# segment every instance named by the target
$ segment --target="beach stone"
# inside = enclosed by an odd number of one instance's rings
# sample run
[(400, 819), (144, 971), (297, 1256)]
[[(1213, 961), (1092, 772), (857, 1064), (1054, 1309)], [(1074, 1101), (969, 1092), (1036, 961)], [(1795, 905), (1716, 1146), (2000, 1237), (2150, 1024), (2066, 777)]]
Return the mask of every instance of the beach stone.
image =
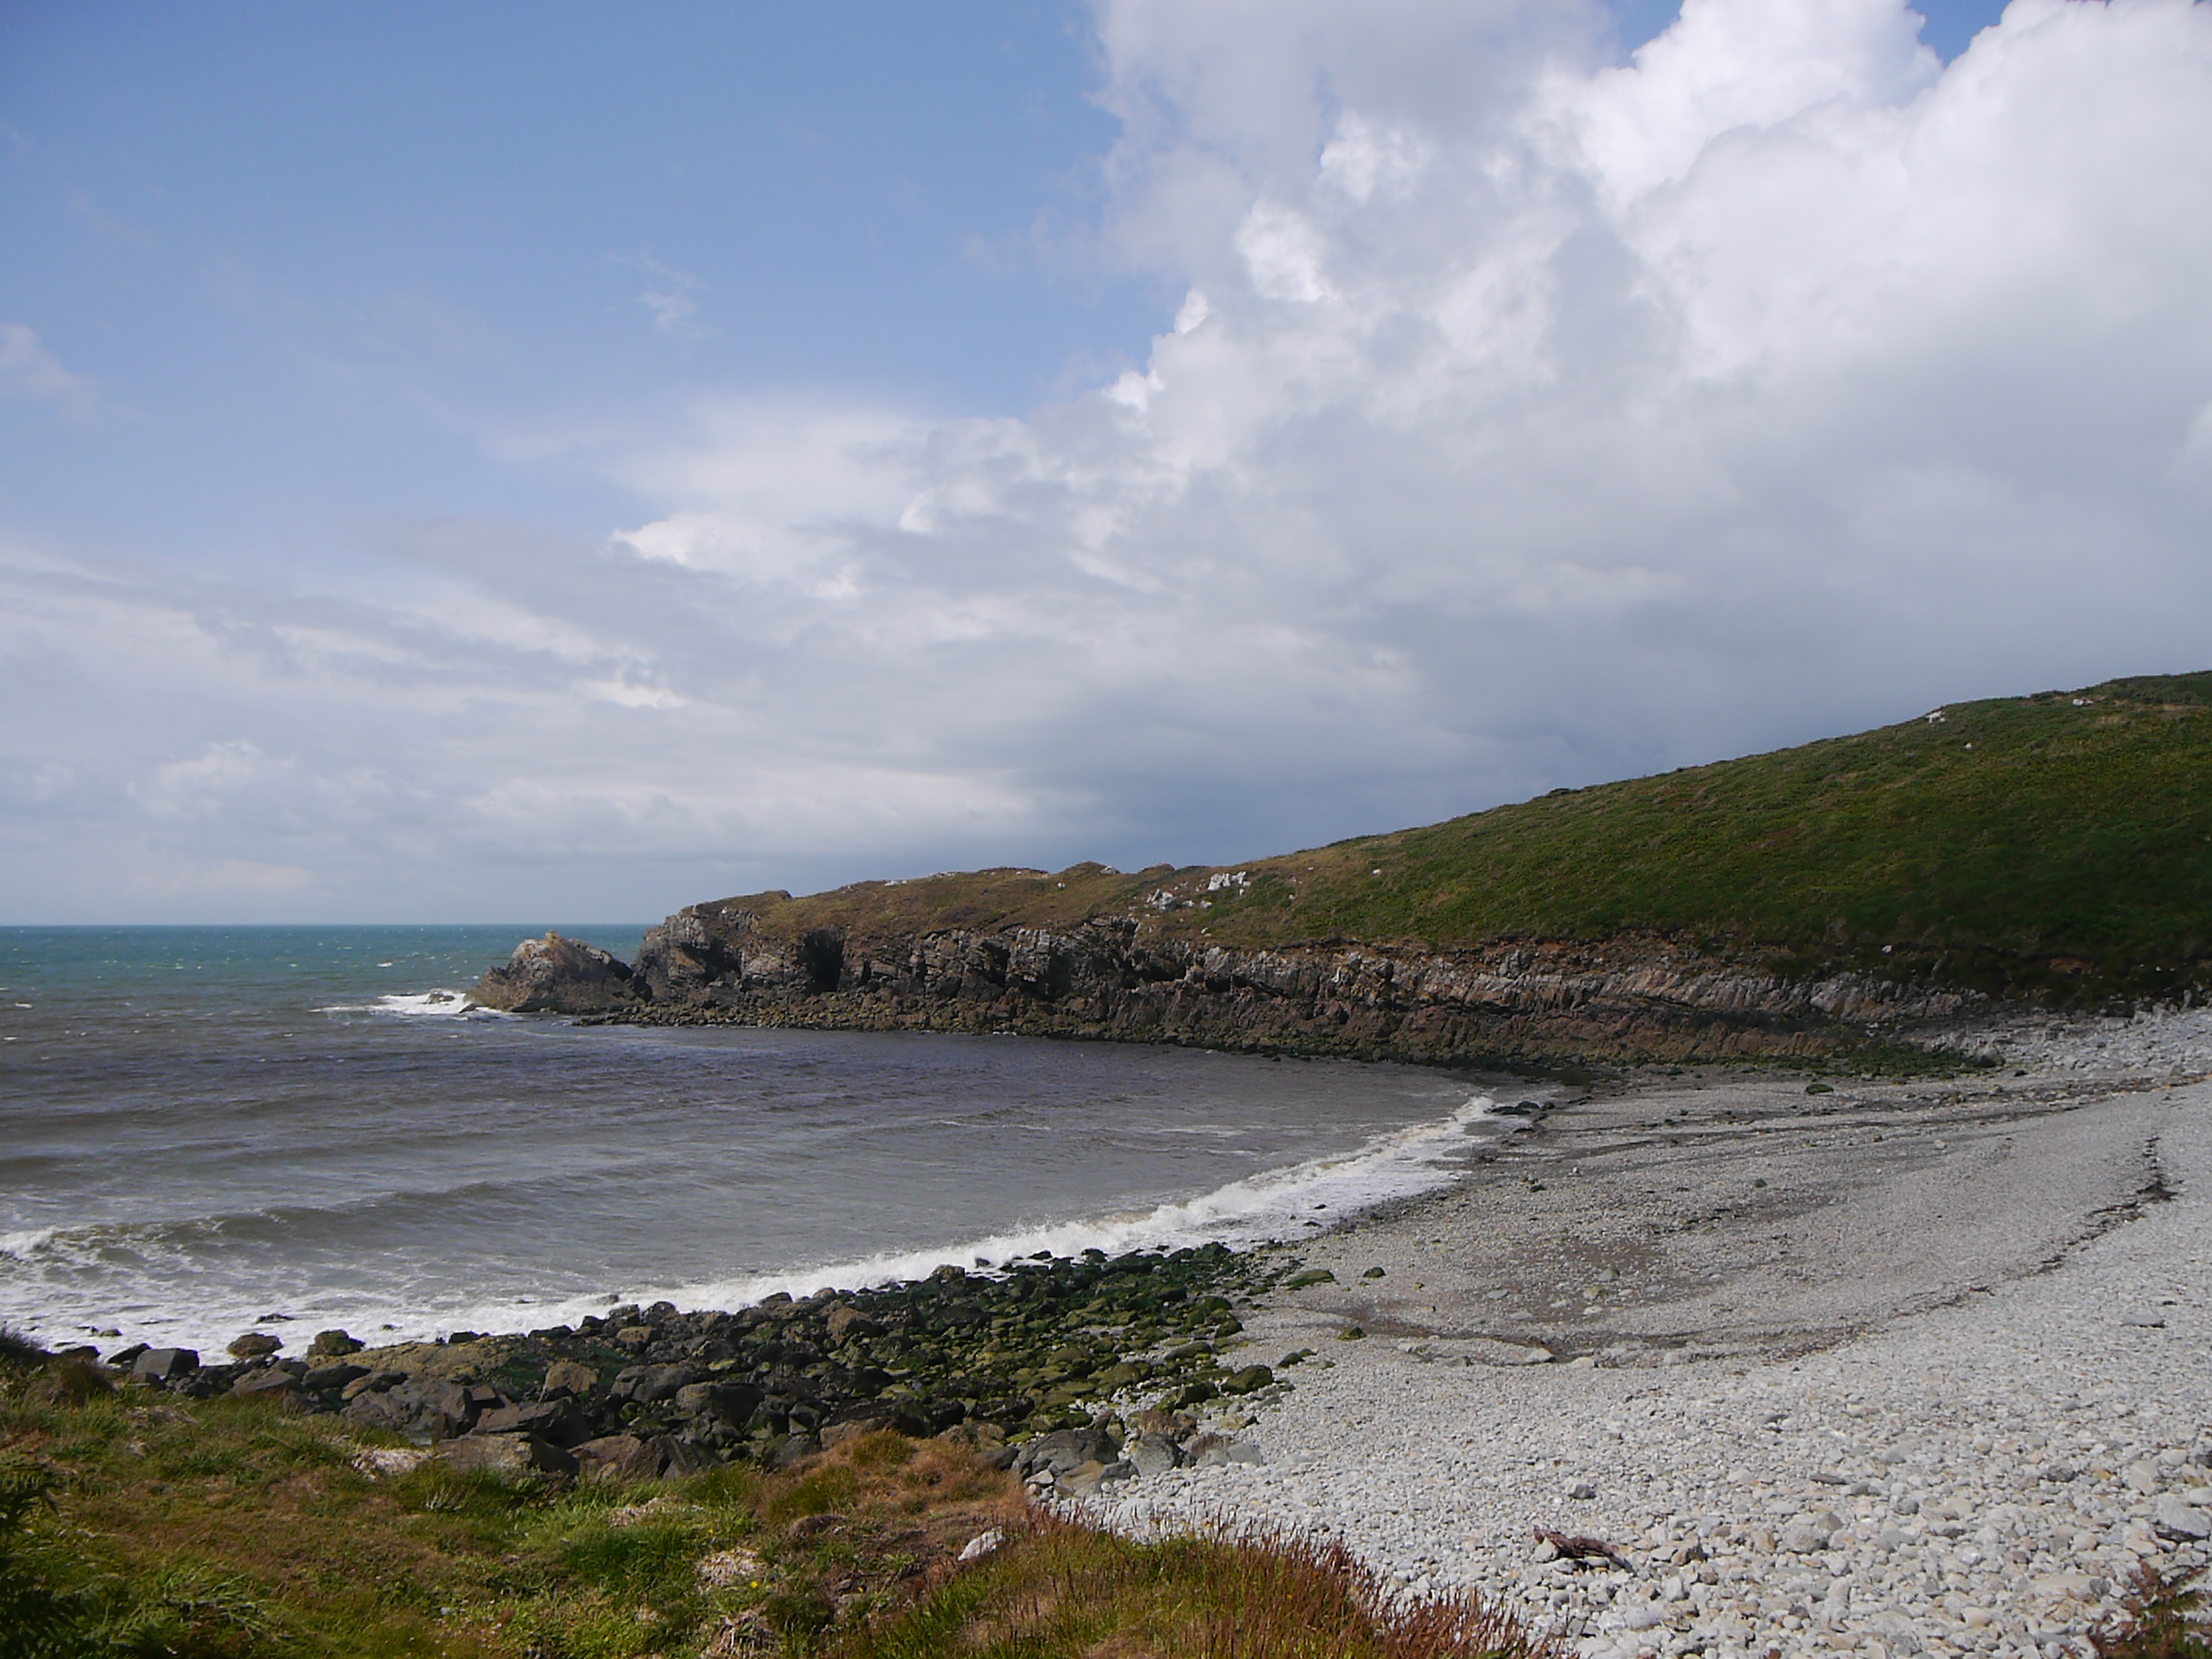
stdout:
[(137, 1381), (166, 1382), (187, 1376), (200, 1367), (197, 1350), (179, 1347), (148, 1348), (136, 1357), (132, 1365), (131, 1375)]
[(432, 1459), (455, 1472), (483, 1472), (509, 1475), (535, 1472), (574, 1475), (579, 1471), (579, 1460), (568, 1452), (534, 1436), (522, 1434), (471, 1436), (444, 1441), (433, 1448)]
[(598, 1389), (598, 1375), (594, 1367), (574, 1360), (557, 1360), (548, 1365), (541, 1388), (542, 1397), (563, 1391), (574, 1397), (586, 1398)]
[(342, 1386), (341, 1399), (349, 1401), (361, 1394), (387, 1389), (406, 1381), (407, 1373), (387, 1368), (371, 1370)]
[(614, 1340), (619, 1346), (634, 1352), (641, 1351), (650, 1347), (655, 1336), (653, 1329), (650, 1326), (636, 1325), (621, 1329), (615, 1332)]
[(801, 1433), (789, 1436), (776, 1449), (770, 1460), (770, 1467), (778, 1470), (786, 1470), (823, 1450), (820, 1442), (814, 1435)]
[(2153, 1521), (2154, 1531), (2166, 1538), (2188, 1542), (2201, 1541), (2212, 1536), (2212, 1519), (2177, 1494), (2167, 1494), (2158, 1499)]
[(1506, 1367), (1548, 1364), (1556, 1358), (1552, 1351), (1542, 1345), (1516, 1343), (1492, 1338), (1475, 1337), (1434, 1344), (1431, 1350), (1441, 1357), (1455, 1358), (1466, 1364)]
[(648, 1403), (672, 1400), (684, 1386), (705, 1380), (705, 1374), (695, 1367), (684, 1365), (660, 1365), (629, 1367), (617, 1374), (611, 1390), (615, 1398)]
[(342, 1361), (315, 1366), (308, 1370), (301, 1379), (302, 1385), (312, 1393), (324, 1394), (341, 1390), (352, 1382), (371, 1374), (368, 1368)]
[(225, 1350), (234, 1358), (249, 1362), (263, 1359), (275, 1354), (283, 1345), (281, 1339), (265, 1332), (249, 1331), (233, 1340)]
[(659, 1458), (661, 1479), (679, 1479), (704, 1472), (718, 1466), (720, 1461), (708, 1449), (679, 1436), (655, 1436), (651, 1444)]
[(826, 1319), (828, 1333), (833, 1342), (842, 1343), (849, 1340), (870, 1338), (883, 1335), (885, 1329), (882, 1323), (848, 1305), (840, 1304), (830, 1311)]
[(317, 1332), (307, 1350), (309, 1359), (325, 1358), (342, 1358), (361, 1351), (366, 1345), (340, 1328)]
[(1112, 1436), (1102, 1429), (1062, 1429), (1040, 1436), (1026, 1447), (1014, 1466), (1024, 1477), (1043, 1471), (1060, 1476), (1086, 1463), (1097, 1463), (1101, 1467), (1118, 1459), (1119, 1452)]
[(557, 1400), (508, 1405), (483, 1413), (471, 1430), (473, 1435), (531, 1434), (560, 1447), (574, 1446), (588, 1437), (588, 1429), (582, 1413), (573, 1399), (565, 1397)]
[(1271, 1384), (1275, 1380), (1273, 1370), (1265, 1365), (1255, 1365), (1234, 1371), (1222, 1384), (1222, 1392), (1231, 1396), (1247, 1394)]
[(1164, 1435), (1155, 1433), (1140, 1433), (1130, 1441), (1126, 1450), (1127, 1459), (1139, 1475), (1149, 1477), (1175, 1469), (1182, 1460), (1180, 1452), (1172, 1439)]
[[(412, 1377), (382, 1390), (370, 1389), (355, 1395), (344, 1405), (342, 1416), (366, 1425), (387, 1428), (419, 1440), (463, 1436), (477, 1418), (479, 1408), (468, 1390), (454, 1382), (428, 1377)], [(364, 1379), (349, 1386), (357, 1387), (374, 1379)]]
[(677, 1389), (672, 1398), (677, 1411), (688, 1417), (708, 1417), (729, 1424), (741, 1425), (758, 1410), (764, 1399), (764, 1390), (753, 1383), (710, 1382), (685, 1384)]
[(231, 1387), (229, 1392), (233, 1397), (275, 1399), (285, 1402), (296, 1402), (304, 1397), (299, 1379), (287, 1371), (271, 1368), (251, 1370)]
[(597, 1437), (583, 1442), (573, 1449), (574, 1458), (581, 1477), (611, 1480), (627, 1484), (658, 1478), (662, 1465), (659, 1451), (643, 1437), (625, 1434)]
[(1776, 1542), (1777, 1550), (1793, 1554), (1809, 1554), (1826, 1550), (1828, 1546), (1833, 1528), (1822, 1526), (1817, 1521), (1801, 1519), (1785, 1525)]

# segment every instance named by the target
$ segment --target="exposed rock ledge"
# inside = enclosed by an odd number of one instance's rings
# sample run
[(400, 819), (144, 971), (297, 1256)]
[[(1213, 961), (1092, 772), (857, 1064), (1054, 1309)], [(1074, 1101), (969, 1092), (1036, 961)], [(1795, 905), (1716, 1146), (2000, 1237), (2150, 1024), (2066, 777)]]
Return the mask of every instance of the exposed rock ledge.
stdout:
[(1747, 956), (1697, 951), (1661, 937), (1623, 937), (1600, 943), (1524, 942), (1446, 952), (1410, 944), (1320, 942), (1244, 951), (1164, 933), (1146, 918), (1104, 915), (1065, 928), (939, 929), (877, 937), (859, 929), (814, 928), (794, 937), (764, 928), (757, 912), (735, 901), (688, 906), (647, 933), (635, 967), (556, 935), (523, 943), (508, 965), (490, 971), (473, 994), (490, 1008), (599, 1016), (643, 1024), (733, 1024), (844, 1029), (1000, 1032), (1188, 1044), (1216, 1048), (1414, 1061), (1690, 1059), (1820, 1054), (1919, 1022), (1953, 1019), (1984, 1004), (1974, 992), (1848, 972), (1785, 972)]

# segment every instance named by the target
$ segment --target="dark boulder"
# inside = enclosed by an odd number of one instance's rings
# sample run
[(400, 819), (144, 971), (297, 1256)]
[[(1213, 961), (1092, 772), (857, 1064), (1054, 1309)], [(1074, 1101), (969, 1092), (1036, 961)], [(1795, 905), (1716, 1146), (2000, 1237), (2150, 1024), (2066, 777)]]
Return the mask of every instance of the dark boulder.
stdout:
[(690, 1383), (678, 1388), (672, 1397), (677, 1412), (687, 1417), (706, 1417), (739, 1426), (747, 1421), (762, 1403), (765, 1393), (758, 1386), (747, 1382), (709, 1382)]
[(588, 1437), (588, 1429), (582, 1411), (574, 1400), (565, 1396), (553, 1400), (502, 1406), (482, 1413), (471, 1431), (475, 1435), (516, 1434), (533, 1435), (557, 1446), (573, 1447)]
[(477, 1403), (471, 1397), (471, 1391), (450, 1382), (427, 1378), (406, 1378), (384, 1389), (370, 1388), (355, 1395), (344, 1406), (343, 1415), (352, 1421), (391, 1430), (419, 1440), (452, 1437), (466, 1434), (480, 1413)]
[(642, 1404), (672, 1400), (684, 1386), (705, 1381), (706, 1374), (696, 1367), (684, 1365), (651, 1365), (628, 1367), (617, 1373), (609, 1392), (616, 1399), (634, 1401)]
[(1089, 1462), (1107, 1466), (1119, 1460), (1119, 1446), (1104, 1429), (1063, 1429), (1041, 1436), (1024, 1448), (1015, 1467), (1024, 1477), (1044, 1472), (1058, 1476), (1073, 1471)]
[(657, 1478), (661, 1465), (660, 1454), (649, 1440), (633, 1435), (620, 1434), (593, 1438), (575, 1448), (576, 1460), (582, 1477), (603, 1479), (624, 1484)]
[(138, 1381), (168, 1383), (181, 1379), (199, 1369), (199, 1356), (194, 1349), (177, 1347), (159, 1347), (143, 1350), (133, 1362), (131, 1375)]

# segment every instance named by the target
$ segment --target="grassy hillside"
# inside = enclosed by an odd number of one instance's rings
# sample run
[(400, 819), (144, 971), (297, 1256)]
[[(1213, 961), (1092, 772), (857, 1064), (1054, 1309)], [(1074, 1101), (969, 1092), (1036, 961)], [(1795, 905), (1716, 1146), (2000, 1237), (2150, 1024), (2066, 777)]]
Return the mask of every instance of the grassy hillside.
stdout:
[(1519, 939), (1602, 940), (1624, 934), (1653, 934), (1812, 963), (1855, 960), (1902, 972), (1931, 971), (1990, 989), (2151, 990), (2179, 987), (2212, 957), (2212, 673), (2121, 680), (2081, 690), (1954, 705), (1923, 719), (1774, 753), (1537, 798), (1454, 820), (1215, 870), (1155, 868), (1130, 877), (1091, 864), (1054, 873), (1000, 869), (897, 883), (870, 883), (796, 901), (777, 893), (742, 901), (777, 931), (830, 926), (868, 933), (906, 933), (945, 926), (1060, 925), (1134, 909), (1167, 931), (1252, 947), (1322, 938), (1412, 939), (1444, 949)]

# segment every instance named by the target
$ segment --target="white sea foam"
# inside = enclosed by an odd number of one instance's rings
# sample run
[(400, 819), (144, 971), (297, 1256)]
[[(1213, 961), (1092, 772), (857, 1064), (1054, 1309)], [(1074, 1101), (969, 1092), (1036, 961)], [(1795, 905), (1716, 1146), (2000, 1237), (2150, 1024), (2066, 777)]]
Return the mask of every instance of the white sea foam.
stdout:
[(0, 1233), (0, 1257), (26, 1259), (44, 1248), (59, 1235), (60, 1229), (54, 1226), (44, 1226)]
[(370, 1003), (329, 1006), (316, 1010), (325, 1013), (366, 1013), (403, 1017), (440, 1019), (502, 1019), (512, 1017), (473, 1002), (466, 991), (438, 988), (420, 992), (384, 994)]
[[(619, 1301), (669, 1300), (682, 1307), (739, 1308), (781, 1291), (799, 1296), (828, 1286), (854, 1289), (922, 1277), (943, 1263), (1000, 1265), (1042, 1251), (1063, 1257), (1095, 1248), (1115, 1255), (1136, 1249), (1175, 1249), (1217, 1240), (1243, 1248), (1299, 1236), (1386, 1202), (1433, 1190), (1454, 1180), (1462, 1168), (1451, 1157), (1469, 1149), (1483, 1130), (1492, 1136), (1524, 1127), (1515, 1117), (1502, 1116), (1490, 1097), (1475, 1095), (1448, 1115), (1375, 1137), (1357, 1149), (1248, 1176), (1190, 1199), (1165, 1203), (1150, 1209), (1044, 1224), (944, 1245), (732, 1278), (657, 1286), (615, 1287)], [(569, 1321), (602, 1311), (611, 1298), (601, 1297), (471, 1309), (466, 1323), (489, 1329)]]
[[(209, 1241), (245, 1217), (202, 1217), (164, 1223), (111, 1223), (0, 1233), (1, 1287), (17, 1321), (50, 1341), (91, 1329), (87, 1318), (122, 1325), (134, 1338), (217, 1348), (272, 1307), (282, 1307), (300, 1331), (340, 1326), (376, 1341), (418, 1340), (457, 1329), (508, 1330), (573, 1323), (617, 1301), (670, 1301), (685, 1307), (741, 1308), (779, 1290), (801, 1295), (827, 1286), (853, 1289), (921, 1277), (945, 1262), (1001, 1265), (1044, 1250), (1057, 1255), (1176, 1248), (1218, 1240), (1240, 1247), (1301, 1235), (1375, 1205), (1438, 1187), (1456, 1178), (1465, 1152), (1522, 1125), (1478, 1095), (1443, 1116), (1374, 1137), (1357, 1148), (1240, 1178), (1191, 1198), (1017, 1228), (921, 1248), (795, 1266), (772, 1273), (653, 1283), (609, 1283), (590, 1293), (554, 1288), (550, 1293), (471, 1295), (439, 1273), (401, 1274), (399, 1282), (311, 1285), (256, 1275), (236, 1283), (206, 1271)], [(117, 1300), (119, 1267), (137, 1293)]]

